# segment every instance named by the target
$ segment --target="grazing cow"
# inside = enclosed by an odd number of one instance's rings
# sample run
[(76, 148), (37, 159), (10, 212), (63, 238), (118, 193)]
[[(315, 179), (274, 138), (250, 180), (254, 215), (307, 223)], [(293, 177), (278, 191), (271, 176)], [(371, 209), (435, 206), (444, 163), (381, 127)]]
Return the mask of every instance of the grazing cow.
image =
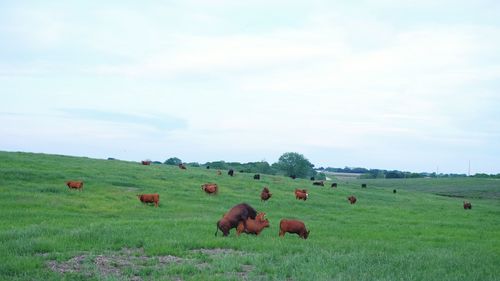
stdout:
[(471, 203), (467, 201), (464, 201), (463, 204), (464, 209), (471, 209), (472, 207)]
[(333, 188), (337, 188), (337, 183), (332, 183), (331, 186)]
[(211, 194), (217, 194), (218, 192), (218, 188), (217, 184), (213, 183), (207, 183), (202, 185), (201, 184), (201, 189), (205, 191), (206, 193)]
[(221, 175), (223, 173), (219, 170), (217, 170), (217, 175)]
[(249, 217), (246, 221), (246, 229), (245, 227), (243, 223), (244, 222), (240, 222), (237, 227), (237, 233), (238, 237), (242, 232), (244, 232), (248, 234), (252, 234), (259, 235), (262, 230), (267, 227), (269, 227), (269, 223), (268, 219), (265, 218), (265, 213), (258, 213), (255, 219), (250, 219)]
[(394, 194), (397, 192), (395, 188), (393, 191)]
[(355, 204), (357, 200), (355, 196), (352, 195), (347, 198), (349, 200), (350, 204)]
[(83, 181), (67, 181), (66, 184), (68, 187), (68, 188), (73, 189), (78, 189), (79, 191), (83, 190)]
[(290, 175), (290, 179), (291, 178), (295, 180), (296, 179), (296, 175)]
[(234, 175), (234, 171), (235, 170), (231, 169), (228, 171), (228, 175), (232, 177)]
[(315, 180), (315, 177), (310, 177), (310, 180), (313, 181)]
[(219, 229), (220, 229), (224, 236), (228, 236), (230, 232), (230, 229), (237, 227), (240, 222), (243, 222), (244, 228), (246, 230), (246, 221), (248, 218), (255, 219), (257, 214), (256, 210), (249, 205), (245, 203), (240, 204), (236, 205), (232, 208), (231, 208), (229, 212), (224, 215), (222, 219), (217, 222), (217, 229), (215, 233), (216, 237)]
[(145, 204), (148, 203), (154, 203), (157, 208), (159, 204), (159, 194), (155, 193), (156, 194), (141, 194), (137, 195), (137, 196), (141, 202)]
[(367, 186), (368, 185), (364, 183), (362, 184), (361, 185), (362, 188), (366, 188)]
[(210, 169), (210, 166), (206, 166), (206, 169)]
[(298, 220), (292, 220), (282, 219), (280, 222), (280, 227), (279, 236), (283, 238), (286, 232), (290, 233), (294, 233), (298, 235), (303, 239), (307, 239), (310, 232), (310, 231), (306, 229), (305, 225), (302, 221)]
[(260, 180), (260, 174), (255, 174), (253, 178), (256, 180)]
[(181, 169), (186, 170), (187, 169), (185, 165), (186, 164), (181, 163), (177, 165), (179, 166), (178, 167)]
[(322, 181), (315, 181), (314, 180), (313, 185), (324, 186), (324, 182)]
[(151, 164), (151, 160), (145, 160), (141, 161), (142, 165), (150, 165)]
[(261, 193), (261, 201), (266, 201), (271, 198), (272, 194), (273, 193), (270, 193), (268, 188), (266, 187), (264, 187)]
[(295, 195), (296, 199), (302, 200), (306, 201), (308, 197), (308, 194), (306, 189), (301, 189), (303, 190), (298, 189), (295, 189)]

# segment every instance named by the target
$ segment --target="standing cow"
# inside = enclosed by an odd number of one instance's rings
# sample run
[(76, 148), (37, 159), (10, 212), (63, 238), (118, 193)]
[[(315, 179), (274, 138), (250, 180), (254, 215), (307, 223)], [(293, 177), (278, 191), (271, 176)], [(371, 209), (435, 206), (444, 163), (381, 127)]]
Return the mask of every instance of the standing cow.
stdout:
[(246, 222), (247, 218), (255, 219), (257, 214), (256, 210), (249, 205), (245, 203), (240, 204), (236, 205), (232, 208), (224, 215), (222, 219), (217, 222), (217, 229), (215, 233), (215, 237), (220, 229), (224, 236), (228, 236), (232, 228), (236, 228), (240, 222), (243, 222), (244, 229), (247, 229)]
[(265, 228), (269, 227), (269, 223), (268, 219), (265, 218), (265, 213), (258, 213), (255, 219), (250, 219), (250, 218), (246, 220), (246, 229), (245, 227), (243, 223), (244, 222), (240, 222), (237, 227), (237, 233), (238, 237), (242, 232), (244, 232), (248, 234), (252, 234), (259, 235), (261, 231)]
[(463, 201), (463, 205), (464, 209), (471, 209), (472, 207), (471, 203), (467, 201)]
[(83, 181), (67, 181), (66, 184), (68, 187), (68, 188), (72, 189), (76, 189), (80, 191), (83, 190)]
[(315, 181), (314, 180), (313, 185), (324, 186), (324, 181)]
[(355, 196), (352, 195), (347, 198), (349, 200), (350, 204), (355, 204), (357, 200)]
[(142, 194), (136, 195), (143, 204), (150, 203), (154, 203), (156, 208), (157, 207), (159, 206), (159, 194), (155, 193), (156, 194)]
[(272, 194), (267, 187), (264, 187), (261, 193), (261, 201), (266, 201), (271, 198)]
[(305, 225), (302, 221), (298, 220), (292, 220), (282, 219), (280, 222), (280, 228), (279, 235), (280, 237), (284, 237), (285, 233), (294, 233), (298, 235), (303, 239), (307, 239), (310, 232), (310, 231), (306, 229)]
[(228, 171), (228, 175), (232, 177), (233, 175), (234, 177), (234, 171), (235, 170), (231, 169)]
[(333, 188), (337, 188), (337, 183), (332, 183), (331, 186)]
[(255, 179), (253, 180), (260, 180), (260, 174), (255, 174), (253, 178)]
[(296, 199), (301, 200), (302, 200), (306, 201), (308, 197), (308, 194), (306, 189), (295, 189), (295, 195)]

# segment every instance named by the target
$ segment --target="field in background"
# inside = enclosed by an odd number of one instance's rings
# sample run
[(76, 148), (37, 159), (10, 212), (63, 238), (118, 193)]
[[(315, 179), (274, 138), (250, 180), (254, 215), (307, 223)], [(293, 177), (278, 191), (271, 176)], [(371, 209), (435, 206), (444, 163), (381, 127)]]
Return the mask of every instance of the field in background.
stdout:
[[(0, 269), (0, 280), (393, 280), (497, 280), (500, 275), (500, 181), (490, 179), (432, 179), (376, 180), (335, 179), (339, 188), (322, 187), (312, 186), (310, 181), (263, 175), (261, 181), (252, 180), (253, 174), (217, 175), (215, 171), (202, 168), (180, 169), (174, 166), (159, 165), (143, 166), (138, 163), (38, 154), (0, 152)], [(229, 237), (214, 236), (216, 222), (231, 206), (246, 201), (259, 211), (265, 211), (272, 225), (259, 236), (236, 236), (233, 229)], [(294, 235), (278, 238), (280, 218), (294, 218), (303, 220), (311, 231), (309, 239), (303, 240)], [(136, 193), (160, 193), (160, 207), (146, 206), (137, 201)], [(214, 181), (221, 187), (218, 196), (205, 195), (199, 185)], [(84, 191), (68, 190), (63, 182), (80, 179), (85, 181)], [(306, 202), (295, 200), (293, 193), (294, 188), (308, 188), (310, 197)], [(269, 202), (260, 202), (259, 194), (263, 186), (269, 186), (273, 195)], [(462, 210), (463, 199), (472, 201), (472, 211)], [(355, 205), (348, 204), (346, 197), (353, 194), (359, 199)], [(361, 189), (360, 183), (367, 183), (369, 188)]]

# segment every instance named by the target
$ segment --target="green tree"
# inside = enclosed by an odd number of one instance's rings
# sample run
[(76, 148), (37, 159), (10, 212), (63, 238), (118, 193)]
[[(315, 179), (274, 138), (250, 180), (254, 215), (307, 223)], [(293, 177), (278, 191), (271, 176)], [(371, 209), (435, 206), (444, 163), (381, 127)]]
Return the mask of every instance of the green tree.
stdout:
[(172, 157), (168, 159), (164, 162), (164, 164), (171, 165), (178, 165), (182, 163), (181, 159), (180, 159), (176, 157)]
[(280, 170), (287, 176), (295, 175), (296, 177), (303, 178), (314, 175), (316, 173), (313, 169), (314, 165), (310, 163), (308, 159), (307, 159), (301, 154), (294, 152), (287, 152), (282, 155), (279, 159), (275, 166)]

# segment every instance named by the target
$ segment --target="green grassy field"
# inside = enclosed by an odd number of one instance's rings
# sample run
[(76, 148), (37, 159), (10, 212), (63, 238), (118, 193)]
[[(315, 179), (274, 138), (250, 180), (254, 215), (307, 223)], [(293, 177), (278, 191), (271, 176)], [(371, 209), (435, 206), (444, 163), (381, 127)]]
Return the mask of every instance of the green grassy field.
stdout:
[[(238, 173), (233, 177), (216, 175), (216, 171), (199, 168), (180, 169), (174, 166), (159, 165), (143, 166), (138, 163), (39, 154), (0, 152), (0, 280), (441, 280), (500, 280), (500, 184), (498, 180), (478, 179), (352, 180), (339, 182), (338, 188), (312, 186), (310, 181), (263, 175), (260, 181), (253, 180), (252, 175)], [(245, 201), (259, 211), (266, 212), (271, 224), (260, 236), (244, 235), (237, 237), (233, 228), (229, 237), (214, 236), (216, 222), (231, 206)], [(302, 219), (311, 231), (308, 241), (288, 234), (283, 238), (277, 237), (281, 218)], [(136, 193), (160, 193), (160, 208), (144, 205), (137, 200)], [(200, 184), (215, 181), (219, 186), (219, 195), (210, 196), (201, 191)], [(84, 180), (84, 191), (69, 190), (63, 183), (67, 180)], [(294, 188), (308, 188), (310, 196), (306, 202), (296, 200), (293, 194)], [(273, 196), (268, 202), (261, 202), (259, 196), (262, 186), (269, 186)], [(463, 210), (463, 199), (472, 201), (472, 210)], [(346, 197), (352, 194), (358, 198), (356, 205), (350, 205)], [(368, 182), (368, 188), (360, 189), (360, 182)]]

